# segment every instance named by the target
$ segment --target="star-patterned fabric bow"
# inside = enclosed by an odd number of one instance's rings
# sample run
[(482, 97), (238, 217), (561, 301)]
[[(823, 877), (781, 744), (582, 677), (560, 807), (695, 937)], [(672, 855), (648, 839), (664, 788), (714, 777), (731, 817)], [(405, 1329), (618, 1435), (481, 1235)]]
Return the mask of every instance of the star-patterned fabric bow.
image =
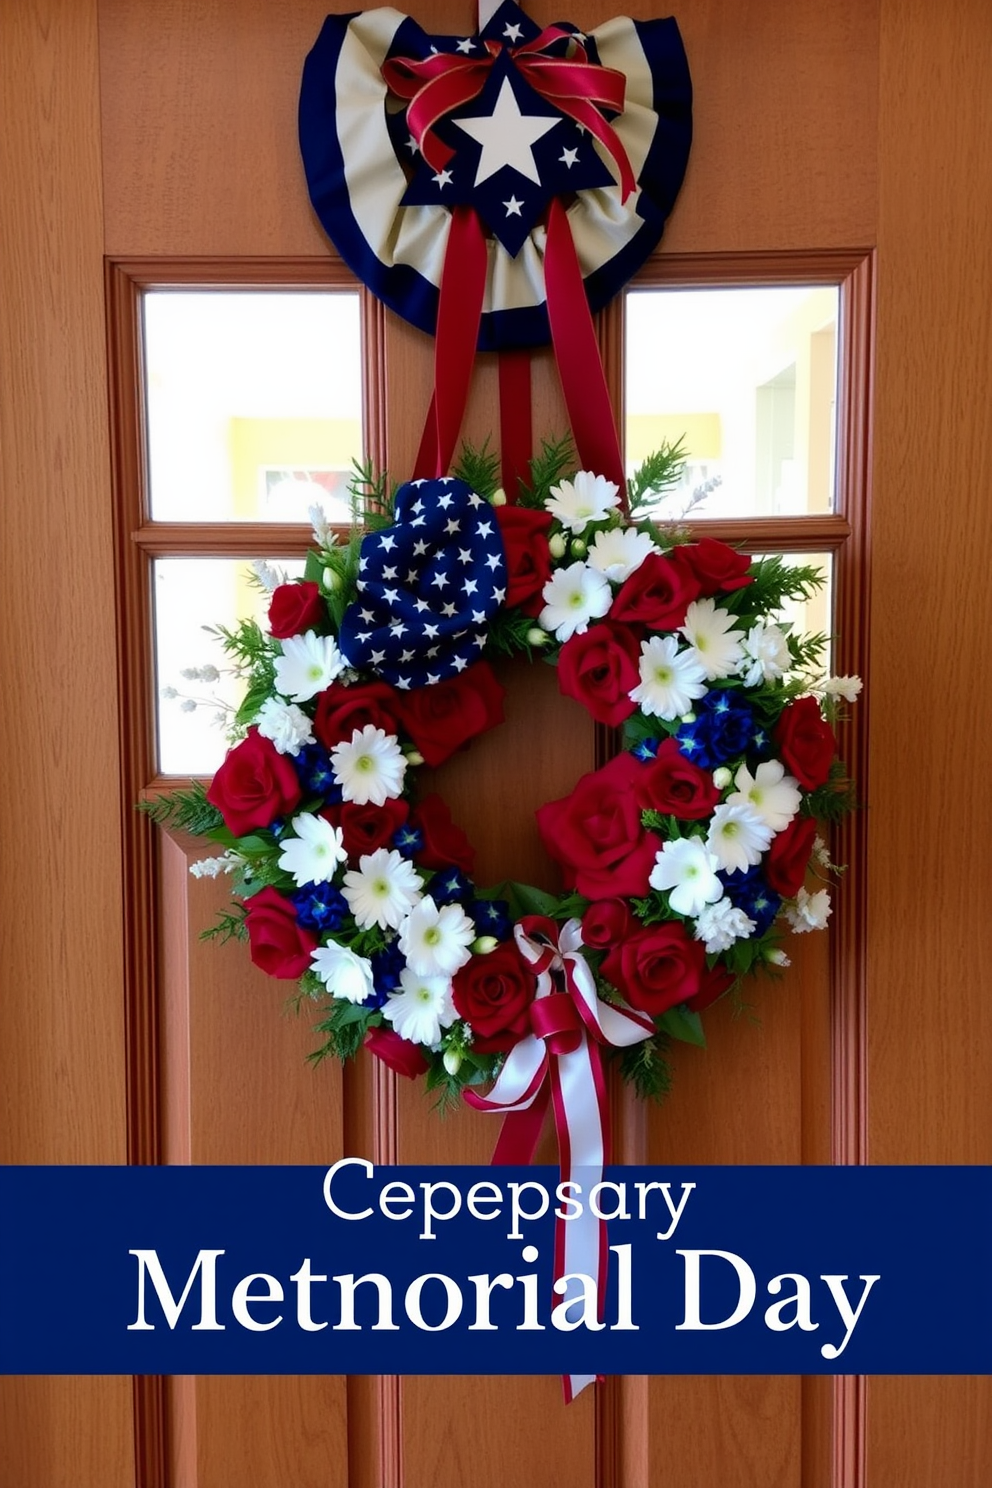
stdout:
[(488, 622), (506, 598), (506, 565), (500, 529), (490, 506), (462, 480), (449, 477), (408, 482), (396, 492), (393, 526), (362, 538), (358, 584), (359, 599), (345, 612), (338, 639), (341, 651), (352, 668), (373, 672), (401, 690), (419, 689), (459, 674), (479, 658), (485, 644)]

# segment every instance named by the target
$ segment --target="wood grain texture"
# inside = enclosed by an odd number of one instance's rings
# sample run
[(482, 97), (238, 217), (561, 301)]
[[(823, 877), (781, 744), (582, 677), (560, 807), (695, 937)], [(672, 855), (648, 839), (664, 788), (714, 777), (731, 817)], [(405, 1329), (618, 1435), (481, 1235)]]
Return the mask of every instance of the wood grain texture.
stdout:
[[(992, 484), (992, 442), (986, 404), (992, 377), (992, 322), (987, 289), (992, 276), (992, 197), (974, 185), (992, 173), (992, 18), (985, 4), (955, 0), (938, 15), (917, 0), (883, 0), (881, 42), (878, 343), (873, 508), (872, 706), (870, 852), (869, 1152), (875, 1163), (992, 1163), (992, 981), (985, 952), (975, 954), (976, 934), (987, 931), (992, 873), (988, 851), (987, 739), (992, 713), (981, 678), (985, 643), (992, 627), (992, 588), (987, 581), (992, 540), (987, 494)], [(875, 1379), (868, 1386), (868, 1481), (908, 1488), (946, 1482), (969, 1488), (988, 1482), (992, 1451), (992, 1381)], [(907, 706), (912, 707), (912, 745), (906, 747)], [(935, 1008), (951, 1012), (933, 1025)]]
[[(0, 1006), (0, 1162), (113, 1163), (124, 1157), (124, 1062), (116, 692), (114, 683), (113, 592), (102, 287), (102, 220), (95, 4), (80, 0), (9, 0), (0, 9), (0, 93), (5, 101), (0, 160), (5, 199), (0, 217), (0, 518), (6, 563), (0, 601), (7, 685), (0, 720), (0, 809), (5, 826), (0, 854), (0, 956), (5, 984)], [(31, 1378), (0, 1384), (2, 1475), (9, 1488), (122, 1488), (133, 1480), (130, 1387), (128, 1380)]]

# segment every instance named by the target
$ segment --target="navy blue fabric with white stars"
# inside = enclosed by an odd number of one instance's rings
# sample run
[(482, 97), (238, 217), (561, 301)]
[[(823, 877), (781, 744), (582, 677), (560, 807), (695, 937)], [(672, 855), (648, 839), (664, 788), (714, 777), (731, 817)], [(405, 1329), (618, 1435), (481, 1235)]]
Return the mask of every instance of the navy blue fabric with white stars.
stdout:
[(457, 675), (479, 659), (486, 641), (488, 622), (506, 599), (506, 564), (499, 526), (489, 504), (460, 479), (446, 478), (408, 482), (396, 492), (393, 526), (365, 536), (361, 545), (357, 600), (345, 612), (337, 642), (350, 667), (374, 673), (400, 690), (420, 689)]

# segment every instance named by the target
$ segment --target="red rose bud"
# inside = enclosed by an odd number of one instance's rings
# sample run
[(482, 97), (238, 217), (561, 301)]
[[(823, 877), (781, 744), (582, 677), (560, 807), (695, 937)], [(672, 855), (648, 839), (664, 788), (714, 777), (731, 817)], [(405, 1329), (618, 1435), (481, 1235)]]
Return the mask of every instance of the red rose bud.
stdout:
[(697, 542), (680, 546), (677, 550), (681, 561), (690, 569), (699, 583), (701, 596), (710, 597), (720, 592), (729, 592), (743, 587), (753, 582), (753, 577), (748, 571), (752, 561), (750, 555), (739, 553), (726, 544), (714, 539), (704, 537)]
[(684, 623), (688, 605), (702, 594), (700, 583), (693, 570), (679, 558), (685, 549), (676, 547), (670, 555), (650, 554), (621, 587), (613, 602), (610, 612), (611, 618), (627, 623), (642, 623), (653, 629), (674, 630)]
[(480, 662), (451, 679), (404, 694), (397, 694), (400, 722), (429, 767), (437, 767), (466, 742), (502, 722), (504, 690), (487, 662)]
[(327, 612), (317, 584), (309, 581), (279, 585), (273, 592), (268, 613), (268, 623), (270, 634), (276, 639), (285, 639), (322, 625), (327, 619)]
[(815, 821), (811, 818), (796, 817), (784, 830), (774, 836), (763, 865), (766, 879), (770, 887), (784, 898), (794, 898), (803, 884), (810, 859), (817, 830)]
[(411, 826), (422, 830), (424, 841), (423, 847), (415, 856), (416, 863), (422, 867), (439, 869), (455, 865), (467, 874), (471, 874), (475, 860), (475, 852), (463, 830), (452, 821), (450, 811), (443, 799), (437, 794), (430, 794), (418, 803), (410, 819)]
[(701, 992), (705, 970), (705, 955), (702, 943), (692, 940), (680, 923), (673, 922), (642, 929), (614, 949), (605, 959), (602, 966), (602, 975), (620, 990), (632, 1007), (653, 1017), (659, 1016), (669, 1009), (695, 997)]
[(298, 922), (294, 905), (271, 887), (264, 887), (246, 903), (246, 919), (252, 961), (270, 976), (295, 980), (307, 970), (318, 944), (317, 937)]
[(628, 695), (639, 683), (640, 642), (628, 627), (604, 621), (569, 639), (560, 652), (558, 669), (559, 687), (562, 694), (573, 698), (585, 708), (592, 718), (611, 727), (616, 727), (636, 710)]
[(511, 607), (524, 606), (528, 600), (541, 600), (542, 590), (551, 575), (550, 553), (547, 541), (547, 533), (553, 519), (549, 513), (515, 506), (506, 505), (496, 508), (496, 515), (502, 536), (507, 567), (507, 586), (506, 605)]
[(582, 939), (584, 944), (594, 949), (608, 949), (616, 945), (627, 936), (636, 923), (624, 899), (612, 898), (593, 902), (582, 917)]
[(243, 741), (228, 753), (207, 791), (207, 799), (220, 811), (228, 829), (238, 837), (268, 826), (277, 819), (291, 813), (302, 799), (302, 791), (291, 759), (279, 753), (272, 742), (251, 728)]
[(594, 899), (647, 894), (649, 877), (662, 842), (643, 828), (636, 790), (643, 766), (627, 752), (610, 761), (606, 766), (581, 778), (569, 797), (543, 805), (536, 814), (540, 835), (550, 856), (562, 866), (566, 887), (575, 887), (581, 895)]
[(772, 732), (783, 761), (802, 786), (809, 790), (815, 789), (826, 782), (836, 750), (836, 740), (832, 728), (822, 717), (819, 705), (813, 697), (807, 696), (794, 701), (785, 708)]
[(420, 1046), (401, 1038), (393, 1029), (382, 1026), (370, 1027), (365, 1038), (365, 1045), (373, 1055), (380, 1059), (398, 1074), (413, 1079), (425, 1074), (430, 1066)]
[(714, 783), (712, 773), (702, 770), (683, 755), (674, 738), (666, 738), (659, 747), (655, 759), (640, 767), (642, 772), (637, 787), (640, 805), (683, 820), (701, 820), (709, 816), (719, 802), (721, 794)]
[(531, 1030), (529, 1012), (538, 985), (533, 971), (512, 940), (500, 944), (487, 955), (473, 957), (453, 977), (453, 1002), (458, 1013), (473, 1029), (473, 1050), (480, 1052), (507, 1051)]
[(700, 993), (688, 1000), (687, 1005), (692, 1012), (701, 1012), (725, 994), (737, 979), (734, 973), (718, 963), (704, 973)]
[(392, 736), (399, 732), (399, 693), (385, 682), (371, 682), (351, 686), (335, 683), (318, 695), (314, 727), (315, 737), (329, 751), (338, 743), (351, 740), (353, 732), (370, 725)]

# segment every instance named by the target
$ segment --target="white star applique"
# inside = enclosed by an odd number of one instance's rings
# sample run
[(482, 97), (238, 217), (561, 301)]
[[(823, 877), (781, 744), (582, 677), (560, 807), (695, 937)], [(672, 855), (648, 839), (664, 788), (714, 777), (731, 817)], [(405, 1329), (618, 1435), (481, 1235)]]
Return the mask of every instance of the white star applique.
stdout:
[(521, 209), (524, 203), (518, 199), (512, 194), (510, 200), (503, 203), (507, 216), (513, 215), (517, 216), (521, 216)]
[(465, 38), (458, 41), (456, 48), (459, 53), (467, 54), (475, 49), (476, 43), (470, 38)]
[(398, 571), (396, 567), (384, 567), (382, 571), (382, 578), (385, 580), (395, 580)]
[(429, 609), (429, 606), (427, 602), (421, 598), (418, 598), (415, 602), (415, 607), (419, 614)]
[(407, 583), (412, 584), (418, 580), (419, 574), (416, 569), (409, 569), (405, 578)]
[(448, 603), (443, 606), (442, 612), (445, 617), (449, 618), (454, 616), (456, 612), (456, 605), (453, 603)]
[(432, 180), (441, 189), (452, 182), (452, 172), (446, 168), (433, 175)]
[(398, 601), (398, 590), (383, 589), (383, 599), (389, 604), (396, 604)]
[(390, 633), (398, 638), (402, 636), (406, 632), (407, 628), (402, 621), (398, 621), (389, 627)]
[(431, 624), (425, 624), (424, 629), (425, 637), (432, 639), (438, 636), (439, 630), (438, 626)]
[(471, 564), (472, 559), (470, 550), (459, 549), (458, 556), (459, 561), (463, 564)]
[(502, 35), (510, 41), (516, 43), (521, 41), (522, 37), (522, 29), (518, 23), (510, 24), (508, 23)]
[(477, 582), (473, 580), (466, 580), (464, 584), (464, 590), (467, 596), (473, 594), (477, 591), (478, 586)]
[(406, 148), (408, 149), (413, 153), (417, 153), (419, 148), (414, 137), (410, 135), (406, 143)]
[(457, 518), (452, 518), (446, 523), (445, 530), (446, 534), (452, 535), (460, 531), (460, 523)]
[(577, 148), (566, 148), (559, 159), (560, 163), (564, 163), (569, 169), (577, 163), (578, 156), (578, 152)]
[(373, 611), (367, 609), (363, 609), (359, 612), (362, 620), (368, 623), (374, 622), (375, 616)]
[(452, 664), (456, 670), (456, 671), (461, 672), (467, 667), (468, 663), (467, 659), (457, 656), (452, 659)]
[(480, 624), (484, 622), (486, 617), (484, 612), (477, 611), (473, 611), (472, 616), (473, 620), (476, 624)]
[(483, 146), (475, 181), (476, 187), (507, 165), (539, 186), (540, 178), (531, 146), (556, 126), (559, 120), (545, 116), (528, 116), (522, 114), (508, 77), (504, 78), (492, 115), (450, 121)]
[(414, 556), (421, 556), (426, 555), (429, 546), (425, 540), (419, 540), (414, 544), (413, 551)]
[(468, 502), (471, 507), (477, 508), (483, 504), (482, 498), (477, 493), (473, 492), (468, 495)]
[(433, 673), (427, 672), (427, 681), (428, 685), (436, 685), (441, 679), (439, 673)]
[(385, 651), (372, 651), (370, 654), (371, 665), (374, 666), (381, 664), (385, 658)]
[(390, 551), (395, 545), (396, 537), (390, 534), (386, 534), (381, 537), (381, 547), (386, 551)]
[(439, 571), (431, 582), (432, 587), (442, 588), (447, 584), (448, 580), (447, 576), (442, 572)]
[(491, 570), (494, 571), (500, 567), (501, 561), (500, 557), (497, 555), (489, 555), (486, 561)]
[(491, 523), (488, 522), (484, 523), (480, 523), (478, 529), (479, 535), (488, 537), (492, 534), (492, 527)]
[(396, 684), (397, 688), (403, 690), (409, 690), (411, 683), (409, 679), (402, 677), (397, 677)]
[(449, 493), (445, 493), (444, 495), (438, 498), (438, 506), (443, 509), (449, 508), (455, 498)]
[(408, 649), (402, 652), (399, 659), (401, 663), (408, 663), (414, 659), (415, 652)]

